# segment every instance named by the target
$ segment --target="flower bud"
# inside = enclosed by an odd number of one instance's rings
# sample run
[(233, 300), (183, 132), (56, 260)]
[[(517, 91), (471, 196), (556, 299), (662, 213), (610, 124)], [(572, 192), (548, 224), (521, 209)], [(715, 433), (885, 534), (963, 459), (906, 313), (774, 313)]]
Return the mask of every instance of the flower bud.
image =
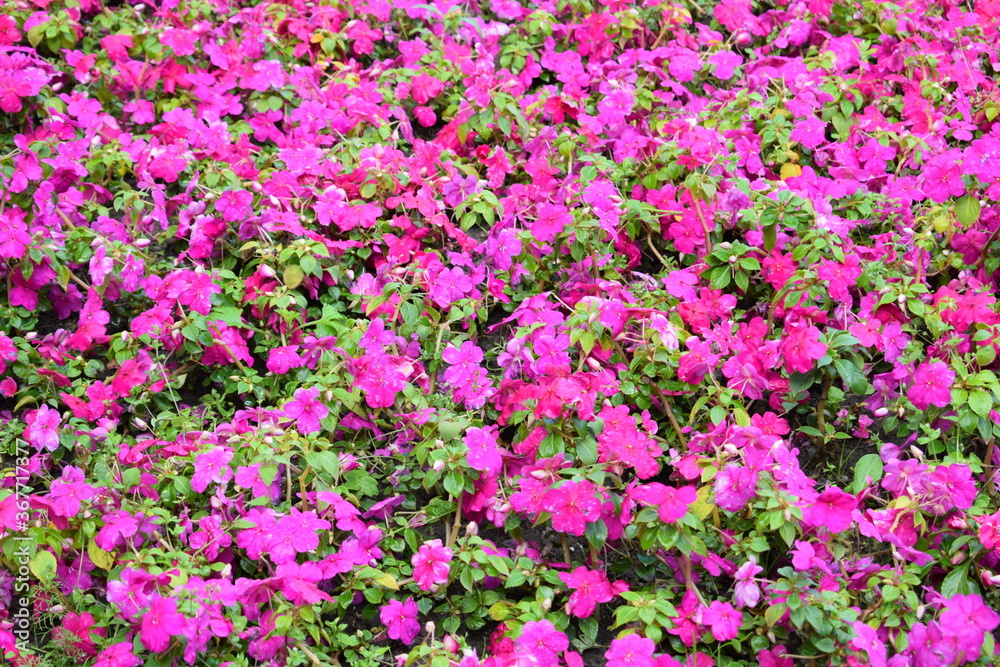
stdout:
[(457, 654), (460, 648), (459, 644), (453, 635), (449, 634), (444, 637), (442, 641), (444, 648), (449, 652), (453, 654)]
[(428, 634), (433, 635), (436, 630), (436, 624), (432, 621), (428, 621), (425, 625), (425, 630)]
[(478, 524), (473, 521), (467, 525), (466, 530), (466, 536), (478, 536)]
[(889, 410), (884, 406), (877, 409), (873, 412), (874, 416), (879, 418), (884, 417), (889, 413)]
[(151, 239), (146, 238), (136, 239), (132, 245), (137, 248), (143, 248), (148, 247), (151, 243)]
[(275, 270), (269, 266), (265, 265), (261, 265), (258, 269), (258, 273), (267, 278), (273, 278), (276, 274)]
[(550, 610), (552, 603), (552, 598), (546, 598), (541, 601), (540, 606), (543, 611), (547, 612)]
[(432, 468), (435, 472), (439, 472), (443, 470), (445, 466), (445, 462), (442, 460), (437, 460), (433, 462)]

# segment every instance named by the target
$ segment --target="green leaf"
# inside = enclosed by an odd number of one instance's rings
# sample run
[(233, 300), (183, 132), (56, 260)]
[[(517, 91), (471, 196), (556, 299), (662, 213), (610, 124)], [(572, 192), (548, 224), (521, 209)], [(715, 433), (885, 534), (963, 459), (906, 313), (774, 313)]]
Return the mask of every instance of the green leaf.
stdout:
[(987, 392), (983, 390), (976, 390), (971, 393), (968, 400), (969, 407), (980, 417), (987, 418), (993, 405), (993, 401), (991, 395)]
[(966, 228), (970, 227), (979, 220), (982, 208), (978, 198), (971, 195), (965, 195), (958, 199), (955, 205), (955, 214), (958, 221)]
[(866, 481), (866, 477), (871, 477), (873, 483), (877, 483), (883, 477), (884, 467), (881, 458), (876, 454), (873, 453), (862, 456), (855, 465), (854, 472), (855, 470), (854, 480), (852, 489), (855, 494), (859, 492), (864, 488)]
[(55, 578), (57, 570), (57, 562), (55, 557), (50, 551), (38, 551), (29, 562), (29, 569), (40, 582), (49, 583)]
[(463, 476), (456, 472), (452, 471), (447, 473), (443, 481), (443, 485), (446, 491), (455, 497), (459, 496), (464, 489), (465, 486)]
[(283, 280), (286, 286), (290, 289), (295, 289), (304, 281), (305, 274), (302, 268), (297, 264), (293, 264), (285, 267), (283, 274)]
[(595, 439), (589, 435), (580, 439), (576, 444), (576, 451), (579, 462), (585, 465), (592, 465), (596, 463), (598, 458), (597, 443)]
[(786, 604), (781, 603), (768, 607), (765, 611), (765, 621), (769, 627), (774, 626), (782, 617), (788, 608)]
[(961, 593), (965, 595), (978, 592), (978, 587), (968, 578), (968, 571), (972, 561), (968, 559), (947, 575), (942, 582), (940, 590), (942, 597), (949, 598)]

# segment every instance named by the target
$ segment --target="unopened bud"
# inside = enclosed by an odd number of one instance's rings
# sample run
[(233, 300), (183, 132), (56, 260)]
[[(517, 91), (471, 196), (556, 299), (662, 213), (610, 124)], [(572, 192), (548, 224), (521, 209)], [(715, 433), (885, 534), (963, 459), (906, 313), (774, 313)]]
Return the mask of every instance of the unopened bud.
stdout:
[(276, 273), (272, 267), (265, 265), (261, 265), (258, 269), (258, 273), (266, 278), (270, 278), (275, 277)]
[(444, 637), (442, 641), (444, 648), (449, 652), (453, 654), (457, 654), (460, 648), (460, 646), (458, 642), (453, 635), (449, 634)]
[(432, 468), (435, 472), (439, 472), (444, 469), (446, 463), (442, 460), (437, 460), (433, 462)]
[(552, 603), (552, 598), (546, 598), (541, 601), (540, 605), (543, 611), (547, 612), (550, 610)]
[(478, 536), (478, 524), (475, 522), (470, 522), (466, 528), (466, 536)]
[(428, 621), (425, 625), (425, 630), (428, 634), (433, 635), (436, 630), (436, 624), (432, 621)]
[(980, 575), (982, 581), (985, 586), (1000, 586), (1000, 576), (988, 570), (983, 570)]
[(542, 470), (534, 470), (529, 474), (534, 478), (540, 480), (548, 479), (549, 475), (546, 471)]
[(132, 245), (137, 248), (143, 248), (147, 247), (151, 244), (151, 240), (147, 238), (142, 238), (136, 240)]
[(881, 418), (886, 416), (889, 412), (888, 408), (884, 407), (880, 407), (873, 412), (874, 416)]
[(956, 566), (962, 563), (965, 559), (965, 554), (961, 552), (958, 552), (952, 556), (949, 561), (952, 565)]

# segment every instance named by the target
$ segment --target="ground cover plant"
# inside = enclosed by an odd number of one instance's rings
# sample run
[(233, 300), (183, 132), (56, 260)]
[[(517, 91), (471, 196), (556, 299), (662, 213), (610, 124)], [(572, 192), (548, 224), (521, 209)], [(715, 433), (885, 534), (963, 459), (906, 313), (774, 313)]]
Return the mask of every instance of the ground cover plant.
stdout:
[(972, 2), (504, 0), (356, 0), (229, 2), (225, 0), (6, 0), (0, 13), (0, 456), (0, 649), (14, 666), (317, 665), (472, 667), (945, 666), (995, 663), (1000, 573), (998, 506), (1000, 201), (998, 2)]

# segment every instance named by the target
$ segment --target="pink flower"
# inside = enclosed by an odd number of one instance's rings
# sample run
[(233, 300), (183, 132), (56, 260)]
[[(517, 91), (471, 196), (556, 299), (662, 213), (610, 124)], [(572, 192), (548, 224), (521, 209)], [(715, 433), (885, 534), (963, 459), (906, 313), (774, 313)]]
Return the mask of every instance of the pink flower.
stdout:
[(268, 359), (266, 365), (267, 369), (275, 374), (282, 375), (289, 372), (292, 368), (296, 368), (300, 366), (302, 362), (301, 358), (297, 352), (298, 346), (293, 345), (275, 348), (269, 351)]
[(571, 573), (560, 573), (559, 577), (569, 588), (573, 590), (567, 608), (570, 615), (580, 618), (589, 617), (594, 611), (597, 604), (611, 601), (615, 596), (615, 591), (604, 572), (600, 571), (589, 570), (584, 566), (579, 566)]
[(388, 408), (394, 405), (397, 393), (406, 386), (406, 376), (388, 355), (373, 355), (367, 354), (357, 363), (356, 385), (361, 389), (365, 396), (365, 401), (370, 408)]
[(734, 588), (734, 600), (738, 607), (755, 607), (761, 598), (761, 590), (754, 578), (765, 570), (756, 563), (756, 556), (750, 555), (746, 563), (737, 570), (734, 576), (736, 582)]
[(252, 213), (251, 205), (253, 201), (253, 194), (245, 190), (227, 190), (215, 201), (215, 207), (223, 219), (230, 222), (242, 221), (249, 217)]
[(386, 627), (389, 638), (399, 640), (408, 645), (412, 644), (420, 630), (420, 626), (417, 620), (418, 608), (416, 603), (411, 597), (403, 603), (396, 600), (391, 600), (385, 605), (380, 608), (380, 619)]
[(955, 378), (955, 374), (946, 363), (939, 361), (929, 363), (925, 362), (919, 365), (914, 374), (913, 382), (906, 395), (918, 410), (925, 410), (931, 405), (942, 407), (948, 406), (951, 401), (951, 387)]
[(821, 333), (817, 327), (800, 324), (787, 327), (779, 348), (787, 371), (805, 373), (809, 372), (813, 365), (813, 361), (820, 359), (826, 354), (827, 345), (821, 342)]
[(463, 441), (468, 448), (467, 461), (472, 469), (485, 472), (488, 476), (495, 477), (500, 473), (502, 468), (502, 459), (496, 439), (490, 431), (477, 427), (470, 427), (466, 432)]
[(438, 584), (443, 584), (448, 581), (450, 573), (449, 564), (453, 556), (452, 548), (444, 547), (441, 540), (436, 539), (428, 541), (421, 545), (417, 553), (412, 556), (411, 561), (413, 568), (413, 577), (420, 589), (426, 591), (430, 591)]
[(186, 626), (186, 618), (177, 611), (176, 601), (172, 598), (164, 598), (157, 593), (150, 600), (149, 609), (142, 618), (140, 633), (141, 642), (146, 649), (155, 653), (163, 653), (169, 646), (171, 637), (183, 634)]
[(631, 634), (612, 640), (609, 649), (605, 652), (606, 667), (657, 667), (657, 662), (653, 657), (655, 650), (655, 645), (652, 640), (636, 634)]
[(59, 435), (58, 430), (61, 420), (59, 412), (50, 408), (46, 405), (42, 405), (39, 409), (29, 412), (25, 419), (28, 425), (24, 432), (24, 438), (38, 449), (53, 452), (59, 448)]
[(945, 601), (938, 623), (945, 634), (955, 639), (957, 647), (964, 652), (964, 660), (970, 662), (978, 659), (985, 634), (994, 630), (1000, 623), (1000, 616), (983, 603), (982, 598), (976, 594), (957, 594)]
[(320, 422), (329, 414), (329, 409), (318, 399), (320, 388), (313, 387), (308, 389), (302, 388), (296, 390), (292, 401), (287, 402), (284, 406), (285, 416), (296, 421), (296, 428), (300, 433), (307, 434), (318, 432), (322, 429)]
[(585, 481), (579, 482), (567, 481), (557, 488), (550, 489), (545, 492), (543, 499), (544, 510), (552, 514), (552, 526), (555, 530), (578, 536), (584, 535), (587, 523), (595, 521), (600, 518), (602, 504), (595, 494), (595, 488), (592, 483)]
[(211, 482), (226, 484), (232, 477), (233, 473), (228, 464), (233, 459), (233, 451), (227, 447), (218, 446), (208, 451), (197, 455), (195, 459), (195, 472), (191, 479), (191, 488), (198, 493), (203, 493)]
[(732, 512), (738, 512), (743, 509), (748, 501), (756, 495), (756, 488), (758, 477), (757, 471), (735, 464), (729, 464), (717, 474), (715, 484), (716, 504), (722, 509)]
[(569, 641), (566, 635), (555, 628), (551, 621), (547, 620), (540, 621), (530, 621), (524, 624), (520, 636), (513, 641), (517, 654), (533, 656), (537, 661), (539, 667), (554, 667), (559, 664), (558, 655), (569, 647)]
[(697, 500), (697, 490), (692, 486), (686, 486), (678, 488), (665, 486), (659, 483), (654, 482), (649, 484), (636, 486), (630, 494), (633, 499), (644, 505), (657, 507), (659, 518), (665, 523), (675, 523), (686, 514), (690, 505)]
[(714, 637), (720, 641), (726, 641), (736, 638), (742, 623), (742, 613), (738, 611), (730, 604), (726, 602), (713, 601), (702, 614), (702, 624), (710, 626)]
[(858, 505), (855, 497), (842, 491), (838, 488), (832, 487), (820, 494), (813, 504), (803, 510), (803, 518), (805, 523), (814, 527), (824, 527), (833, 533), (844, 531), (853, 523), (852, 514)]
[(531, 231), (535, 238), (540, 242), (546, 243), (551, 241), (568, 226), (572, 224), (573, 220), (572, 214), (563, 206), (551, 204), (544, 204), (538, 208), (537, 220), (531, 225)]
[(995, 549), (1000, 543), (1000, 511), (991, 515), (976, 518), (980, 524), (978, 537), (980, 541), (986, 549)]
[(137, 667), (144, 662), (133, 654), (132, 649), (132, 641), (115, 643), (108, 647), (98, 655), (92, 667)]
[(281, 580), (281, 590), (291, 603), (298, 605), (308, 605), (315, 604), (321, 601), (331, 601), (330, 596), (320, 590), (317, 585), (324, 577), (320, 564), (313, 562), (306, 562), (300, 565), (293, 561), (277, 566), (276, 577)]
[(853, 627), (857, 636), (850, 641), (851, 648), (866, 655), (868, 659), (868, 663), (869, 667), (886, 667), (886, 647), (884, 643), (879, 640), (875, 630), (868, 625), (859, 621), (855, 621)]
[(48, 500), (54, 514), (67, 518), (76, 516), (80, 509), (82, 501), (90, 500), (96, 493), (95, 489), (84, 481), (85, 477), (83, 471), (73, 466), (68, 466), (63, 469), (61, 478), (52, 482), (47, 500)]
[(795, 548), (790, 552), (792, 556), (792, 563), (796, 570), (804, 572), (814, 569), (819, 570), (827, 574), (833, 574), (827, 562), (818, 555), (816, 547), (811, 543), (805, 541), (797, 540), (795, 543)]

